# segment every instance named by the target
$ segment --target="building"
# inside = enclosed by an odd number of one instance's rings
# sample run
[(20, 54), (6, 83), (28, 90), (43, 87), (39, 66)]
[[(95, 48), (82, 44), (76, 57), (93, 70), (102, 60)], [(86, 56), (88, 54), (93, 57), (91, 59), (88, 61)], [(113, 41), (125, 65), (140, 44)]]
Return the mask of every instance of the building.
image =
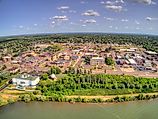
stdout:
[(17, 86), (19, 85), (25, 87), (31, 86), (35, 86), (39, 83), (40, 79), (39, 76), (34, 76), (27, 74), (22, 74), (24, 75), (20, 75), (15, 78), (12, 79), (12, 83)]
[(145, 51), (146, 54), (151, 55), (157, 55), (157, 53), (152, 51)]
[(57, 78), (55, 74), (51, 74), (50, 77), (52, 80), (57, 80)]
[(9, 69), (9, 72), (14, 74), (15, 73), (19, 72), (20, 70), (21, 69), (17, 67), (13, 67)]
[(57, 60), (57, 56), (55, 55), (52, 56), (52, 61), (56, 61)]
[(65, 55), (64, 58), (64, 60), (70, 60), (70, 56), (69, 55)]
[(136, 61), (133, 59), (128, 59), (130, 65), (137, 65)]
[(13, 57), (10, 56), (6, 56), (2, 57), (3, 61), (6, 62), (11, 62), (11, 58)]
[(93, 57), (90, 61), (90, 63), (92, 66), (97, 65), (104, 65), (104, 58), (102, 57)]

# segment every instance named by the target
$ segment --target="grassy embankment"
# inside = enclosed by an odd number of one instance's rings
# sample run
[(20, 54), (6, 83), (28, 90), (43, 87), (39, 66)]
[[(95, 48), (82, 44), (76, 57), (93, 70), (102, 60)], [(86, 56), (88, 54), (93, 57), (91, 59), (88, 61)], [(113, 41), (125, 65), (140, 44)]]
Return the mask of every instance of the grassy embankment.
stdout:
[(41, 80), (38, 87), (37, 86), (37, 90), (31, 93), (26, 91), (12, 91), (6, 90), (1, 94), (3, 97), (6, 95), (9, 97), (15, 96), (17, 101), (18, 100), (25, 101), (25, 102), (34, 101), (45, 101), (66, 102), (79, 102), (94, 103), (117, 102), (131, 101), (140, 100), (146, 100), (153, 99), (158, 97), (158, 78), (144, 78), (129, 76), (107, 75), (103, 74), (93, 75), (79, 75), (73, 74), (75, 75), (59, 75), (57, 81), (53, 81), (49, 79), (43, 80)]
[[(72, 75), (66, 75), (62, 78), (56, 81), (44, 80), (42, 80), (37, 88), (37, 89), (41, 91), (42, 95), (48, 97), (53, 97), (57, 98), (56, 101), (63, 101), (67, 102), (69, 100), (73, 100), (76, 102), (80, 102), (82, 100), (86, 100), (82, 102), (96, 102), (93, 100), (99, 100), (99, 102), (117, 102), (139, 100), (144, 100), (158, 97), (158, 78), (145, 78), (129, 76), (109, 75), (104, 74), (92, 75), (84, 75), (78, 74), (80, 75), (74, 74), (75, 75), (70, 74)], [(54, 100), (56, 99), (51, 99)]]

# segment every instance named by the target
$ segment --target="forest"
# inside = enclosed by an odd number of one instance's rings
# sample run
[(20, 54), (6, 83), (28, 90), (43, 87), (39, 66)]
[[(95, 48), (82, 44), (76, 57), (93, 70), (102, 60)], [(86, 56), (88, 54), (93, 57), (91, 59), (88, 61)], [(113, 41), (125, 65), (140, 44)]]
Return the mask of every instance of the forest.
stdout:
[(142, 93), (146, 93), (157, 92), (158, 90), (158, 78), (145, 78), (130, 76), (121, 75), (117, 75), (97, 74), (82, 74), (84, 75), (78, 74), (68, 74), (68, 75), (64, 77), (59, 80), (55, 81), (45, 80), (46, 79), (41, 80), (39, 85), (36, 89), (41, 91), (43, 95), (47, 96), (51, 96), (55, 94), (60, 95), (85, 95), (89, 96), (102, 95), (118, 95), (125, 94)]

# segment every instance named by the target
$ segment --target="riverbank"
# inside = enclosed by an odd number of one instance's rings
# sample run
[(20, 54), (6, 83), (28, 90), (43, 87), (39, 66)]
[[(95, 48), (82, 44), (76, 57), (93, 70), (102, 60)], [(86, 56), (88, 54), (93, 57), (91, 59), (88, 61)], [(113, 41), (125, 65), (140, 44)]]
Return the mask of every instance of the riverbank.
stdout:
[(53, 81), (49, 79), (41, 79), (41, 80), (36, 89), (27, 89), (24, 91), (12, 90), (14, 89), (10, 88), (3, 90), (0, 94), (4, 101), (0, 101), (3, 102), (7, 101), (5, 102), (11, 103), (15, 101), (22, 101), (26, 102), (35, 101), (40, 101), (45, 102), (43, 101), (62, 102), (68, 102), (73, 103), (77, 102), (88, 103), (98, 103), (119, 102), (133, 101), (142, 100), (147, 100), (154, 99), (158, 97), (158, 78), (147, 78), (128, 76), (109, 75), (103, 74), (94, 75), (88, 74), (77, 74), (69, 74), (62, 78), (57, 80), (58, 81)]
[(8, 105), (6, 104), (11, 104), (18, 101), (22, 101), (28, 103), (34, 101), (38, 101), (43, 102), (47, 101), (54, 102), (67, 102), (72, 104), (77, 103), (109, 103), (114, 103), (127, 102), (134, 101), (145, 100), (149, 100), (153, 99), (158, 98), (158, 93), (148, 93), (134, 94), (120, 95), (102, 96), (70, 96), (64, 96), (60, 95), (50, 96), (36, 95), (32, 93), (18, 95), (2, 94), (1, 92), (0, 96), (2, 99), (0, 105), (1, 106)]
[(81, 98), (92, 99), (96, 98), (94, 99), (100, 98), (105, 101), (106, 100), (114, 98), (117, 96), (120, 97), (125, 97), (123, 96), (128, 97), (139, 96), (137, 95), (143, 94), (144, 96), (149, 95), (150, 96), (154, 95), (158, 95), (158, 92), (155, 93), (146, 93), (134, 94), (130, 94), (118, 95), (114, 95), (100, 96), (80, 96), (76, 95), (68, 96), (64, 96), (67, 98), (76, 98), (80, 97)]

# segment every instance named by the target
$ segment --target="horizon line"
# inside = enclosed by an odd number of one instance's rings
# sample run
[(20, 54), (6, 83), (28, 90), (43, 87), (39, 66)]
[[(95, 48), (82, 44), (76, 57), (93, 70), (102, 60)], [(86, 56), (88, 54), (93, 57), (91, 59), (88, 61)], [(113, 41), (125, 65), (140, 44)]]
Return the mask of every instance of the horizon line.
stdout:
[(16, 37), (21, 36), (27, 36), (42, 35), (49, 35), (54, 34), (52, 35), (57, 34), (113, 34), (128, 35), (143, 35), (154, 36), (158, 36), (158, 34), (154, 34), (144, 33), (118, 33), (112, 32), (114, 33), (110, 32), (58, 32), (54, 33), (52, 32), (48, 32), (46, 33), (37, 33), (23, 34), (19, 34), (15, 35), (17, 34), (13, 35), (15, 34), (11, 35), (3, 35), (1, 36), (0, 34), (0, 38), (7, 37), (14, 37), (18, 36)]

